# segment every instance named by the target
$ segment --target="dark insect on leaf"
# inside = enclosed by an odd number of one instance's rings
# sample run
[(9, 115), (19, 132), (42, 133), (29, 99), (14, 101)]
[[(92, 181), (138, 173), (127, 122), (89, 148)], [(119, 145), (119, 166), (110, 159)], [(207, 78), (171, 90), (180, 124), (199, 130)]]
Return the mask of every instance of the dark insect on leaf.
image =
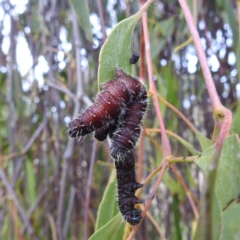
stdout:
[(140, 55), (139, 54), (134, 52), (132, 55), (132, 57), (130, 59), (130, 63), (132, 64), (136, 64), (138, 61), (140, 57)]
[(135, 160), (132, 151), (141, 133), (141, 122), (147, 106), (147, 94), (145, 86), (136, 79), (128, 75), (119, 69), (116, 69), (115, 77), (116, 78), (102, 85), (102, 90), (98, 95), (94, 104), (85, 111), (85, 112), (69, 123), (69, 133), (71, 137), (79, 137), (95, 131), (95, 138), (102, 142), (104, 140), (109, 136), (111, 140), (110, 152), (113, 159), (114, 159), (117, 172), (118, 194), (118, 201), (119, 209), (125, 220), (132, 225), (136, 225), (142, 220), (141, 211), (134, 208), (134, 204), (142, 203), (142, 201), (135, 196), (135, 191), (143, 186), (142, 184), (136, 182), (135, 177)]

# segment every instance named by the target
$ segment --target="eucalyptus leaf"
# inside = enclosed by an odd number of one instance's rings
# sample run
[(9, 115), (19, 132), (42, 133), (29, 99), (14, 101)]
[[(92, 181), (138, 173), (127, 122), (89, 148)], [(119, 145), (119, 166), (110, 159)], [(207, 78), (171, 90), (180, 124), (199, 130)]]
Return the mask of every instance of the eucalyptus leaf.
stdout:
[[(225, 140), (220, 159), (217, 171), (217, 175), (215, 185), (215, 191), (217, 202), (213, 203), (219, 205), (220, 213), (220, 217), (216, 219), (218, 220), (221, 226), (221, 230), (220, 239), (224, 240), (231, 239), (237, 239), (233, 237), (238, 235), (240, 231), (240, 220), (235, 224), (235, 220), (239, 219), (240, 213), (240, 203), (239, 199), (240, 193), (240, 173), (240, 143), (238, 135), (235, 134), (230, 136)], [(214, 145), (204, 151), (201, 156), (195, 162), (203, 171), (205, 173), (210, 162), (213, 153)], [(219, 230), (214, 229), (213, 228), (213, 233)], [(217, 223), (212, 226), (217, 228)], [(232, 236), (228, 238), (224, 236)]]
[(108, 239), (115, 240), (122, 240), (124, 228), (124, 224), (122, 222), (122, 217), (120, 213), (118, 213), (114, 218), (97, 231), (88, 239), (91, 240), (104, 240)]
[(92, 37), (92, 27), (90, 21), (89, 14), (88, 1), (86, 0), (70, 0), (70, 1), (77, 16), (79, 23), (83, 30), (86, 38), (88, 41), (93, 42)]
[(116, 216), (119, 211), (118, 212), (118, 208), (116, 198), (116, 174), (115, 170), (113, 170), (109, 179), (109, 181), (104, 193), (102, 200), (99, 207), (96, 225), (96, 230), (98, 230), (102, 227), (108, 222), (115, 216)]
[(121, 68), (125, 72), (131, 76), (131, 69), (130, 58), (132, 54), (131, 48), (132, 34), (134, 28), (141, 16), (141, 14), (137, 13), (131, 17), (126, 19), (117, 24), (110, 34), (102, 48), (100, 53), (99, 60), (100, 65), (98, 71), (98, 82), (99, 86), (106, 81), (113, 79), (115, 75), (115, 67)]

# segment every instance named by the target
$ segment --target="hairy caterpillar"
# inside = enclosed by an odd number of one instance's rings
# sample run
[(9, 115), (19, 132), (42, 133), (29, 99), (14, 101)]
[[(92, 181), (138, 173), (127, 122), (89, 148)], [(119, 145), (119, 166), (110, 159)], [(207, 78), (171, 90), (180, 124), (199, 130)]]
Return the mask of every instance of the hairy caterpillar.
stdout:
[(118, 201), (119, 209), (125, 220), (131, 224), (133, 226), (138, 224), (142, 218), (141, 213), (141, 211), (134, 208), (134, 204), (138, 204), (143, 202), (135, 196), (135, 191), (143, 186), (144, 185), (137, 182), (136, 183), (135, 176), (135, 169), (134, 171), (135, 164), (135, 160), (132, 151), (129, 151), (128, 153), (124, 155), (124, 159), (115, 161), (116, 170), (117, 174), (118, 190)]
[(87, 109), (79, 116), (75, 119), (70, 122), (68, 126), (69, 128), (69, 133), (71, 137), (75, 137), (84, 136), (105, 125), (107, 126), (113, 124), (115, 119), (119, 118), (119, 116), (123, 115), (126, 109), (126, 105), (133, 100), (144, 85), (142, 84), (136, 79), (126, 74), (120, 69), (116, 69), (116, 78), (102, 85), (102, 91), (98, 95), (96, 99), (94, 104)]
[(141, 133), (141, 121), (147, 106), (147, 94), (145, 86), (136, 79), (128, 75), (119, 69), (116, 69), (115, 77), (116, 78), (102, 85), (102, 90), (98, 95), (94, 104), (87, 109), (80, 115), (69, 123), (69, 133), (71, 137), (79, 137), (95, 131), (94, 137), (100, 141), (105, 140), (109, 136), (111, 140), (110, 152), (113, 159), (114, 159), (117, 172), (118, 194), (118, 201), (119, 209), (126, 221), (133, 225), (137, 225), (141, 219), (141, 211), (134, 208), (134, 205), (143, 202), (135, 196), (135, 191), (143, 185), (136, 182), (135, 177), (135, 160), (132, 151)]

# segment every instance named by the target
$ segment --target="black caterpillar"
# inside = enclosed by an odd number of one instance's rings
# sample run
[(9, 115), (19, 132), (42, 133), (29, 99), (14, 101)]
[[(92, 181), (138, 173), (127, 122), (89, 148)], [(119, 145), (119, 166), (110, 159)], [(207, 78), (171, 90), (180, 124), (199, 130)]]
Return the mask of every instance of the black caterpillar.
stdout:
[(69, 133), (71, 137), (79, 137), (95, 131), (94, 137), (100, 141), (105, 140), (109, 136), (111, 140), (110, 154), (115, 161), (117, 175), (118, 191), (118, 203), (119, 209), (125, 220), (132, 225), (136, 225), (142, 220), (141, 211), (134, 208), (134, 204), (143, 203), (135, 195), (135, 191), (143, 186), (142, 184), (136, 182), (135, 177), (135, 159), (132, 151), (141, 133), (141, 121), (146, 110), (147, 104), (147, 94), (145, 86), (136, 79), (128, 75), (119, 69), (116, 69), (115, 77), (116, 78), (102, 85), (102, 90), (98, 95), (94, 104), (88, 108), (85, 112), (69, 123)]

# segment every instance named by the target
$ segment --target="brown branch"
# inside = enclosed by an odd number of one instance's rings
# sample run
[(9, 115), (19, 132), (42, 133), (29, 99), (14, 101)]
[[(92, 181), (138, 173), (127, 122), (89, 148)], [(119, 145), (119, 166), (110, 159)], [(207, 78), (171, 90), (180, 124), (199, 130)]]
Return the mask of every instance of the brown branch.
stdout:
[[(57, 210), (57, 219), (56, 223), (58, 234), (59, 240), (63, 240), (63, 226), (62, 226), (64, 207), (64, 200), (66, 188), (67, 174), (69, 166), (69, 164), (68, 163), (72, 156), (74, 147), (75, 139), (69, 137), (65, 151), (63, 156), (64, 160), (62, 168), (62, 174), (60, 182), (60, 192)], [(82, 76), (81, 69), (81, 52), (80, 54), (81, 44), (80, 35), (77, 18), (73, 9), (71, 7), (72, 17), (73, 32), (75, 44), (76, 63), (77, 69), (77, 84), (76, 95), (77, 99), (75, 102), (74, 112), (74, 116), (77, 116), (80, 110), (80, 100), (83, 94)]]
[(88, 224), (89, 206), (90, 196), (91, 194), (93, 169), (96, 156), (96, 152), (97, 142), (98, 141), (94, 140), (93, 139), (92, 152), (89, 169), (88, 176), (87, 186), (86, 197), (84, 209), (84, 240), (87, 240), (88, 238)]
[(102, 3), (100, 0), (97, 0), (97, 6), (100, 19), (101, 28), (103, 36), (103, 40), (102, 42), (104, 43), (106, 41), (107, 37), (105, 26), (104, 16), (103, 12)]
[[(172, 165), (168, 166), (171, 168), (178, 180), (184, 189), (189, 200), (191, 206), (193, 210), (193, 212), (195, 216), (196, 221), (198, 221), (199, 217), (199, 214), (196, 206), (193, 200), (192, 195), (192, 194), (186, 185), (184, 181), (181, 176), (177, 170), (174, 165)], [(195, 196), (193, 197), (196, 199), (198, 199)]]
[(31, 224), (17, 196), (14, 190), (9, 181), (8, 181), (6, 176), (2, 168), (0, 168), (0, 177), (8, 192), (11, 196), (17, 208), (19, 213), (22, 220), (26, 226), (27, 231), (30, 236), (35, 239), (35, 234)]

